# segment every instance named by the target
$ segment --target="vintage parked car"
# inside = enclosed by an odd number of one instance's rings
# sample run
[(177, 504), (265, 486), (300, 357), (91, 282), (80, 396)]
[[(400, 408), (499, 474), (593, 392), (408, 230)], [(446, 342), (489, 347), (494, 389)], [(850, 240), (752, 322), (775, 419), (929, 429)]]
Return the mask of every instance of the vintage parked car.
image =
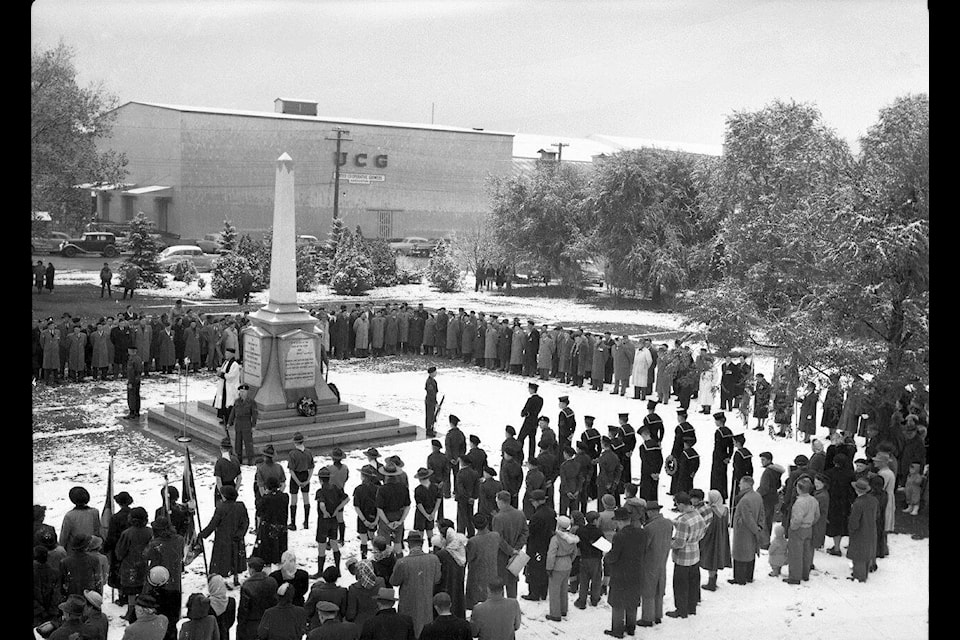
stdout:
[(80, 238), (64, 240), (59, 246), (59, 253), (65, 257), (71, 258), (81, 253), (98, 253), (107, 258), (112, 258), (119, 255), (119, 249), (116, 243), (116, 237), (114, 233), (98, 231), (96, 232), (84, 232)]
[(437, 246), (438, 241), (428, 239), (420, 237), (410, 237), (397, 241), (392, 241), (387, 244), (397, 255), (416, 256), (430, 256)]
[(198, 245), (173, 245), (163, 250), (158, 256), (158, 262), (162, 268), (166, 269), (176, 263), (188, 259), (192, 261), (197, 271), (208, 271), (212, 270), (215, 260), (220, 256), (216, 254), (213, 255), (205, 253)]
[(31, 252), (35, 255), (39, 254), (56, 253), (59, 251), (61, 243), (69, 239), (69, 234), (57, 231), (53, 231), (44, 236), (35, 236), (31, 238)]

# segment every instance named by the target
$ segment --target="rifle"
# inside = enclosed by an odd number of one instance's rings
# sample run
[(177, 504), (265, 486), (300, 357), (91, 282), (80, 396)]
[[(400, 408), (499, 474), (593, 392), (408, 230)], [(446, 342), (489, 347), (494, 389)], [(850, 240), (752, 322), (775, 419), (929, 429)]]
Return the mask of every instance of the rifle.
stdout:
[(437, 406), (433, 417), (434, 423), (435, 423), (438, 417), (444, 401), (445, 399), (445, 395), (443, 395), (440, 400)]

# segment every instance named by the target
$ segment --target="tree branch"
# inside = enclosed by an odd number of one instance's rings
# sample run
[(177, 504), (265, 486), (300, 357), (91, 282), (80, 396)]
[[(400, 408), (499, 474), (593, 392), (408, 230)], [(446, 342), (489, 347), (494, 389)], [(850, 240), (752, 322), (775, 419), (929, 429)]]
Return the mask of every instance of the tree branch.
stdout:
[(886, 342), (890, 342), (891, 338), (885, 335), (873, 326), (870, 322), (865, 319), (861, 317), (862, 318), (857, 318), (862, 322), (866, 325), (866, 326), (872, 330)]
[(749, 338), (754, 345), (765, 348), (781, 349), (785, 347), (782, 345), (768, 345), (760, 343), (755, 340), (752, 335), (748, 334)]

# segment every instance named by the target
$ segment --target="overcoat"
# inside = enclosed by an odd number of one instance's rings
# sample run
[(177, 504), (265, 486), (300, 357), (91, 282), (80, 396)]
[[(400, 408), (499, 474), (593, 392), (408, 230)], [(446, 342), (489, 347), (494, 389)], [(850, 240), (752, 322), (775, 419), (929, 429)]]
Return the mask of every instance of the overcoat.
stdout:
[(843, 403), (843, 393), (838, 384), (832, 385), (827, 389), (823, 402), (821, 421), (821, 426), (832, 429), (838, 426)]
[(110, 366), (109, 353), (109, 346), (110, 340), (109, 335), (105, 332), (96, 331), (88, 337), (92, 346), (92, 360), (91, 367), (97, 369)]
[(436, 339), (437, 332), (436, 327), (436, 319), (434, 315), (429, 315), (424, 321), (424, 332), (422, 338), (422, 345), (426, 347), (433, 347), (437, 344)]
[(71, 334), (69, 337), (69, 357), (68, 368), (72, 371), (83, 371), (85, 368), (85, 349), (87, 337), (82, 331), (77, 334)]
[(258, 499), (257, 512), (260, 518), (260, 525), (257, 533), (256, 550), (254, 554), (261, 558), (266, 564), (279, 563), (283, 552), (287, 550), (288, 544), (287, 516), (290, 496), (282, 490), (275, 492), (269, 492), (263, 495)]
[(511, 346), (510, 365), (522, 365), (524, 360), (524, 346), (526, 342), (526, 333), (517, 325), (513, 330)]
[(813, 495), (818, 502), (820, 515), (812, 528), (811, 544), (813, 549), (818, 549), (822, 547), (825, 541), (827, 524), (829, 517), (829, 506), (830, 498), (828, 490), (825, 486), (824, 489), (814, 492)]
[(855, 481), (855, 473), (852, 469), (832, 467), (824, 472), (829, 480), (826, 487), (830, 497), (827, 513), (827, 523), (825, 529), (825, 535), (830, 537), (848, 535), (847, 527), (849, 520), (851, 506), (856, 494), (850, 484)]
[(631, 376), (633, 362), (635, 358), (636, 346), (628, 340), (614, 345), (614, 375), (616, 379), (624, 380), (628, 382)]
[(656, 369), (656, 392), (662, 400), (666, 400), (670, 395), (670, 389), (672, 382), (672, 373), (669, 371), (670, 359), (664, 351), (657, 360)]
[(433, 610), (432, 601), (435, 585), (440, 582), (441, 574), (440, 560), (434, 554), (427, 554), (415, 547), (408, 555), (397, 560), (390, 579), (391, 584), (399, 588), (398, 612), (411, 617), (414, 624), (414, 632), (418, 636), (424, 625), (433, 620)]
[(818, 393), (814, 391), (805, 396), (801, 403), (799, 421), (799, 431), (807, 434), (814, 435), (816, 431), (816, 423), (815, 419), (818, 400)]
[(475, 321), (469, 317), (461, 323), (460, 338), (460, 345), (461, 353), (466, 354), (472, 354), (474, 351), (474, 343), (476, 332)]
[(754, 410), (753, 417), (758, 418), (767, 418), (769, 414), (769, 407), (771, 391), (771, 387), (770, 383), (763, 379), (757, 379), (754, 390)]
[(120, 561), (120, 568), (119, 572), (121, 587), (128, 588), (141, 586), (145, 583), (147, 568), (147, 562), (142, 553), (153, 538), (152, 529), (148, 527), (130, 526), (122, 532), (116, 546), (115, 555), (116, 559)]
[(673, 529), (672, 521), (663, 517), (659, 512), (654, 515), (649, 515), (646, 523), (643, 528), (645, 532), (645, 546), (640, 577), (641, 590), (644, 597), (652, 597), (657, 596), (662, 598), (666, 584), (666, 564), (671, 552)]
[(371, 348), (379, 349), (384, 347), (386, 320), (381, 314), (373, 317), (370, 323)]
[(450, 319), (445, 311), (438, 311), (435, 317), (435, 323), (434, 328), (435, 330), (434, 345), (438, 347), (444, 347), (447, 334), (447, 326)]
[(537, 356), (539, 349), (540, 337), (540, 333), (536, 328), (531, 328), (529, 332), (526, 334), (524, 348), (524, 361), (529, 367), (533, 368), (536, 363)]
[(494, 579), (498, 577), (498, 570), (497, 561), (500, 547), (501, 537), (499, 533), (491, 531), (480, 533), (468, 539), (466, 547), (467, 564), (466, 603), (466, 609), (473, 609), (474, 605), (485, 600), (487, 593), (487, 585)]
[(651, 381), (648, 378), (649, 371), (653, 361), (648, 348), (640, 347), (636, 352), (633, 360), (631, 377), (633, 386), (640, 387), (648, 387)]
[(486, 326), (484, 337), (484, 358), (491, 359), (497, 359), (497, 343), (499, 335), (499, 330), (492, 322)]
[(223, 501), (217, 507), (209, 523), (200, 533), (200, 537), (205, 538), (215, 531), (216, 534), (210, 559), (209, 574), (216, 573), (225, 577), (233, 573), (242, 573), (245, 562), (245, 554), (244, 537), (249, 526), (249, 519), (245, 505), (240, 501)]
[(445, 344), (445, 348), (449, 350), (454, 350), (458, 349), (460, 345), (461, 321), (459, 317), (454, 316), (448, 320), (446, 327)]
[(876, 498), (868, 493), (856, 498), (851, 507), (847, 525), (847, 529), (849, 533), (849, 544), (847, 548), (847, 556), (850, 560), (871, 562), (876, 557), (877, 539), (877, 528), (876, 523), (877, 519), (878, 503)]
[(556, 527), (556, 512), (545, 504), (540, 504), (529, 518), (526, 552), (530, 559), (526, 567), (528, 582), (536, 582), (538, 578), (543, 582), (547, 582), (546, 569), (546, 558), (549, 548), (550, 540)]
[(550, 335), (545, 333), (540, 340), (537, 357), (537, 369), (550, 369), (552, 365), (552, 361), (555, 350), (555, 343), (553, 339)]
[(765, 524), (765, 512), (762, 498), (755, 490), (751, 489), (740, 495), (735, 508), (732, 525), (733, 531), (731, 549), (732, 560), (739, 562), (753, 562), (759, 554), (760, 544), (760, 533), (763, 529)]
[(558, 373), (569, 373), (571, 370), (571, 358), (573, 346), (573, 340), (567, 332), (561, 331), (556, 342), (556, 346), (558, 354)]
[(161, 330), (157, 336), (157, 343), (158, 347), (156, 360), (158, 367), (172, 367), (175, 363), (176, 359), (172, 333), (168, 327)]
[(698, 393), (696, 403), (701, 406), (711, 406), (714, 401), (714, 388), (715, 372), (712, 362), (709, 362), (709, 366), (701, 370), (698, 385)]
[(198, 330), (189, 327), (184, 330), (184, 357), (189, 359), (191, 363), (201, 364), (200, 348)]
[(863, 412), (862, 397), (863, 396), (861, 383), (855, 381), (848, 390), (844, 401), (842, 407), (837, 427), (848, 435), (857, 435), (858, 428), (860, 421), (860, 417)]
[[(415, 312), (410, 319), (409, 328), (409, 342), (411, 346), (417, 349), (424, 344), (426, 333), (426, 312), (421, 313)], [(433, 325), (429, 327), (432, 339), (434, 329)], [(431, 346), (434, 343), (431, 338)]]
[(604, 341), (600, 340), (595, 345), (592, 354), (591, 379), (597, 381), (602, 381), (605, 366), (609, 356), (610, 347)]
[(604, 558), (604, 565), (610, 577), (607, 602), (611, 607), (624, 608), (636, 608), (640, 603), (642, 580), (637, 578), (642, 574), (647, 546), (648, 531), (631, 525), (619, 530), (614, 536), (611, 549)]
[(502, 368), (508, 365), (511, 358), (512, 330), (508, 324), (501, 324), (497, 340), (497, 355)]
[(410, 330), (412, 314), (409, 310), (402, 310), (397, 315), (398, 340), (402, 343), (407, 343), (410, 339)]
[(574, 375), (582, 377), (585, 376), (588, 369), (588, 364), (592, 364), (592, 354), (589, 349), (589, 344), (585, 336), (580, 335), (575, 338), (572, 350), (571, 371)]
[(136, 331), (134, 341), (137, 346), (138, 353), (144, 361), (145, 363), (149, 363), (151, 356), (150, 348), (152, 340), (152, 328), (148, 323), (144, 326), (139, 326)]
[(394, 346), (397, 344), (399, 336), (399, 323), (396, 315), (393, 314), (386, 318), (386, 323), (384, 337), (384, 343), (388, 346)]
[(723, 516), (718, 516), (715, 511), (700, 542), (700, 567), (706, 570), (718, 570), (732, 567), (729, 532), (729, 511), (724, 511)]
[(465, 605), (465, 567), (458, 564), (450, 552), (445, 549), (434, 549), (433, 553), (440, 560), (441, 572), (441, 580), (434, 588), (434, 594), (444, 591), (451, 597), (451, 611), (456, 617), (466, 618)]
[(369, 334), (370, 326), (365, 314), (357, 317), (353, 324), (353, 329), (355, 337), (355, 349), (361, 349), (365, 350), (369, 348)]

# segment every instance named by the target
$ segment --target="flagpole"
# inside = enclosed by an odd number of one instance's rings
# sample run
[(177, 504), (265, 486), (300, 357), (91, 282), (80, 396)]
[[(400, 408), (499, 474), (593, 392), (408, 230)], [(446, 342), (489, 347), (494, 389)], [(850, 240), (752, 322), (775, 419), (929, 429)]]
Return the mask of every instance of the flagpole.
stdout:
[[(193, 471), (189, 453), (189, 447), (185, 443), (186, 457), (187, 463), (189, 466), (189, 479), (191, 494), (191, 498), (194, 502), (194, 510), (196, 514), (198, 528), (197, 530), (199, 538), (199, 532), (202, 531), (202, 523), (199, 511), (199, 501), (197, 496)], [(202, 552), (204, 563), (204, 571), (205, 577), (208, 577), (208, 564), (204, 540), (200, 538)]]
[(166, 472), (163, 475), (164, 480), (163, 491), (163, 503), (164, 513), (169, 523), (171, 519), (170, 507), (169, 503), (168, 482), (168, 478)]

